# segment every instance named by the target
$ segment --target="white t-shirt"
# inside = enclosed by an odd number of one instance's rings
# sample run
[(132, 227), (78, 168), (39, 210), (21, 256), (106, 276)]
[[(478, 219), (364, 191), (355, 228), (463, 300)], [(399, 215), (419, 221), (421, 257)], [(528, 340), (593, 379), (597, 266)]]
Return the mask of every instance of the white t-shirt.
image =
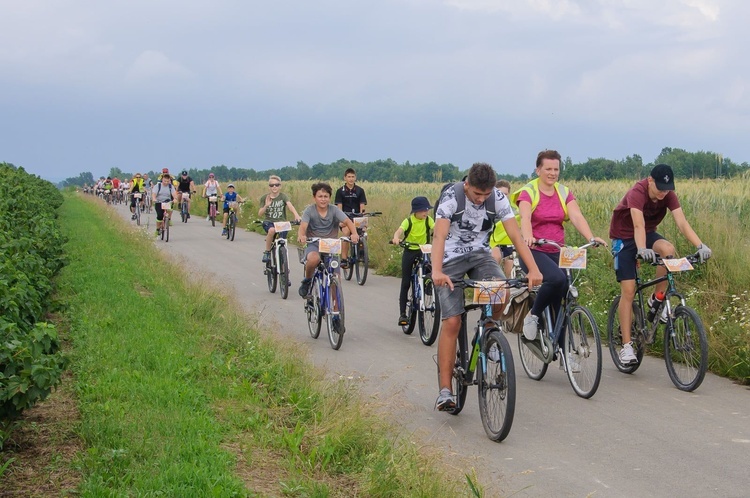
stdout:
[[(461, 255), (476, 251), (490, 251), (489, 239), (493, 229), (491, 225), (488, 229), (481, 230), (486, 218), (486, 209), (484, 205), (476, 206), (466, 196), (465, 209), (460, 222), (451, 223), (445, 244), (445, 249), (443, 261), (445, 262)], [(458, 208), (454, 186), (445, 189), (439, 200), (436, 212), (436, 220), (443, 218), (450, 219)], [(508, 199), (499, 189), (493, 188), (495, 199), (495, 224), (514, 218), (514, 214)]]

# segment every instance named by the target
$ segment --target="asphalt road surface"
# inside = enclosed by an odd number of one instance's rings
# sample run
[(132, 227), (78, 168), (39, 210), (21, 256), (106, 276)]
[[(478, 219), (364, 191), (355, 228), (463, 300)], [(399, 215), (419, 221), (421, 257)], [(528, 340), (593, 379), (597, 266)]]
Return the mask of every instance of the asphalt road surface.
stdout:
[[(296, 248), (290, 247), (292, 285), (287, 301), (268, 291), (262, 269), (263, 236), (239, 230), (233, 243), (220, 236), (220, 226), (213, 228), (204, 218), (195, 214), (186, 225), (175, 219), (169, 243), (153, 242), (170, 256), (183, 258), (196, 274), (208, 274), (233, 292), (262, 326), (307, 348), (311, 361), (327, 370), (331, 376), (339, 376), (359, 384), (362, 393), (391, 413), (404, 434), (442, 454), (459, 477), (475, 469), (488, 496), (653, 497), (678, 496), (750, 497), (750, 390), (709, 373), (697, 391), (688, 394), (673, 387), (662, 359), (648, 358), (633, 376), (617, 372), (605, 347), (603, 351), (603, 375), (597, 394), (587, 401), (574, 394), (564, 373), (553, 363), (542, 381), (529, 380), (521, 367), (514, 335), (509, 336), (516, 364), (517, 401), (513, 426), (508, 438), (498, 445), (485, 437), (477, 407), (476, 388), (470, 388), (465, 409), (457, 417), (432, 410), (437, 395), (436, 346), (424, 347), (416, 332), (407, 337), (397, 325), (399, 279), (370, 274), (364, 287), (357, 285), (354, 279), (343, 283), (346, 307), (346, 333), (340, 351), (331, 350), (324, 325), (318, 340), (309, 337), (302, 302), (297, 292), (303, 269), (296, 262)], [(143, 219), (144, 231), (154, 232), (154, 214)], [(116, 208), (129, 221), (127, 208)]]

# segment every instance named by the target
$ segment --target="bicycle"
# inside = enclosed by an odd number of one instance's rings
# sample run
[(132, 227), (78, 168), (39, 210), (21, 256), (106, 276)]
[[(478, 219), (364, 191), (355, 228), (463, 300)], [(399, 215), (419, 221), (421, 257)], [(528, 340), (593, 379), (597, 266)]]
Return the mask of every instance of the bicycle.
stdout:
[[(310, 293), (305, 300), (304, 308), (310, 334), (315, 340), (319, 336), (323, 317), (325, 317), (330, 345), (334, 350), (338, 350), (342, 344), (345, 331), (345, 315), (344, 298), (339, 276), (336, 270), (339, 266), (338, 256), (341, 251), (341, 240), (351, 240), (346, 237), (342, 237), (338, 239), (309, 238), (307, 243), (318, 241), (321, 260), (314, 272), (310, 287)], [(304, 248), (298, 246), (299, 262), (305, 265)]]
[(209, 216), (212, 226), (215, 227), (216, 218), (218, 210), (218, 195), (208, 196), (209, 208)]
[[(268, 261), (264, 265), (264, 273), (267, 277), (268, 288), (271, 293), (275, 293), (278, 282), (280, 295), (285, 300), (288, 296), (288, 290), (291, 284), (290, 279), (289, 264), (287, 242), (286, 238), (279, 238), (279, 233), (291, 231), (291, 225), (299, 225), (298, 221), (274, 222), (275, 235), (271, 245), (270, 256)], [(263, 225), (263, 220), (256, 220), (255, 223)]]
[(234, 241), (236, 228), (238, 220), (237, 216), (236, 211), (241, 203), (237, 201), (228, 202), (229, 210), (226, 227), (226, 236), (227, 240)]
[(138, 226), (140, 226), (141, 220), (141, 207), (140, 209), (142, 194), (139, 192), (135, 192), (131, 194), (135, 200), (135, 203), (134, 214), (136, 218), (136, 222)]
[[(508, 289), (522, 287), (527, 279), (504, 279), (485, 281), (463, 279), (453, 283), (457, 286), (475, 289), (473, 303), (464, 305), (457, 343), (456, 359), (452, 374), (451, 389), (456, 397), (455, 407), (445, 411), (453, 415), (457, 415), (463, 410), (469, 386), (477, 384), (479, 409), (482, 424), (488, 438), (496, 442), (504, 440), (510, 432), (514, 416), (516, 393), (516, 383), (513, 357), (509, 343), (503, 334), (501, 326), (492, 318), (492, 305), (502, 303), (507, 297)], [(475, 309), (481, 309), (481, 315), (475, 327), (475, 331), (470, 347), (468, 342), (467, 329), (467, 320), (468, 312)]]
[[(534, 340), (527, 340), (523, 333), (518, 334), (518, 344), (521, 362), (524, 370), (529, 378), (539, 381), (546, 375), (549, 364), (558, 358), (560, 334), (564, 334), (562, 356), (561, 360), (572, 388), (577, 395), (585, 399), (591, 398), (597, 391), (601, 378), (602, 365), (600, 332), (592, 313), (584, 306), (577, 303), (578, 293), (572, 273), (572, 269), (585, 269), (586, 249), (599, 244), (591, 242), (579, 247), (563, 247), (551, 240), (538, 239), (536, 245), (552, 245), (560, 250), (560, 268), (564, 269), (567, 276), (568, 289), (560, 308), (561, 312), (558, 317), (554, 317), (550, 306), (545, 309), (539, 324), (539, 332)], [(518, 264), (518, 258), (514, 256), (514, 265)]]
[[(409, 323), (401, 327), (404, 334), (410, 335), (418, 323), (422, 343), (427, 346), (431, 346), (436, 340), (440, 326), (440, 305), (430, 276), (431, 270), (430, 256), (431, 252), (431, 244), (420, 245), (421, 255), (412, 267), (411, 282), (407, 299), (406, 315)], [(398, 244), (403, 248), (410, 248), (410, 244), (402, 243)]]
[(162, 227), (160, 231), (160, 235), (161, 239), (165, 242), (169, 242), (170, 222), (172, 210), (172, 202), (162, 202), (161, 205), (163, 212), (163, 218)]
[[(619, 354), (622, 344), (618, 310), (621, 296), (615, 298), (610, 308), (608, 317), (607, 336), (611, 356), (617, 369), (624, 373), (634, 373), (640, 365), (647, 345), (654, 344), (657, 336), (657, 329), (664, 324), (664, 357), (667, 371), (672, 382), (678, 389), (689, 392), (693, 391), (701, 385), (708, 367), (708, 346), (705, 328), (700, 317), (694, 309), (686, 305), (685, 297), (676, 288), (674, 273), (693, 270), (693, 265), (702, 263), (697, 253), (679, 259), (663, 259), (657, 255), (656, 261), (652, 265), (665, 267), (667, 271), (666, 275), (642, 283), (640, 276), (640, 264), (636, 264), (636, 296), (633, 301), (632, 314), (631, 339), (637, 363), (624, 365), (619, 361)], [(664, 300), (657, 306), (654, 321), (650, 323), (645, 315), (643, 290), (665, 280), (668, 284)], [(665, 308), (666, 324), (660, 319)]]
[(182, 192), (181, 197), (181, 205), (180, 203), (181, 209), (180, 211), (182, 222), (186, 224), (190, 216), (189, 211), (189, 206), (190, 192)]
[(370, 217), (375, 217), (380, 216), (383, 212), (374, 212), (370, 213), (345, 213), (351, 218), (355, 225), (359, 238), (359, 243), (350, 245), (350, 250), (351, 254), (348, 258), (348, 267), (343, 269), (345, 280), (351, 280), (353, 273), (356, 273), (356, 280), (359, 285), (364, 285), (366, 281), (369, 267), (369, 250), (367, 242), (367, 230)]
[(147, 187), (145, 194), (143, 210), (146, 214), (150, 214), (152, 209), (152, 198), (151, 200), (152, 193), (152, 189), (148, 188)]

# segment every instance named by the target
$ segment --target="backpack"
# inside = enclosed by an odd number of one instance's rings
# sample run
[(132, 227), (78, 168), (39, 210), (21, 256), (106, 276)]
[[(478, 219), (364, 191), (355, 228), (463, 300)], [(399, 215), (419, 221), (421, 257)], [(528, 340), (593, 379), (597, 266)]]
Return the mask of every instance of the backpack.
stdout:
[[(437, 199), (434, 206), (433, 217), (437, 221), (437, 208), (445, 190), (453, 185), (456, 195), (457, 207), (456, 211), (450, 218), (451, 223), (460, 222), (465, 210), (466, 200), (466, 195), (463, 187), (466, 177), (462, 181), (444, 184)], [(488, 197), (484, 202), (484, 206), (486, 210), (486, 217), (482, 226), (482, 231), (494, 230), (496, 212), (495, 207), (495, 197), (493, 188), (493, 194)]]
[[(430, 234), (429, 217), (425, 217), (426, 231), (426, 244), (430, 244), (431, 236)], [(407, 218), (408, 224), (407, 228), (404, 232), (403, 239), (405, 240), (408, 236), (412, 228), (411, 215)], [(434, 230), (434, 222), (432, 227)]]
[[(160, 193), (161, 188), (162, 184), (163, 183), (159, 182), (157, 190), (157, 196), (159, 192)], [(171, 182), (170, 182), (169, 186), (170, 190), (170, 193), (173, 189), (173, 186)]]

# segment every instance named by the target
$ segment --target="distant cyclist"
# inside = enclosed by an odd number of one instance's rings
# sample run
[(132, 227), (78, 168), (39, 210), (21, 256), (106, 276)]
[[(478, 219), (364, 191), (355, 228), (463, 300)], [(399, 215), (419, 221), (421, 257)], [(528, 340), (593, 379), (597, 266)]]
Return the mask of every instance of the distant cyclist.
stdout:
[[(352, 214), (364, 213), (367, 201), (365, 192), (363, 188), (355, 184), (356, 180), (356, 171), (352, 168), (347, 168), (344, 175), (345, 184), (340, 188), (336, 190), (334, 202), (338, 208), (351, 217)], [(349, 255), (349, 246), (348, 242), (342, 242), (342, 255)], [(350, 232), (349, 228), (342, 224), (341, 226), (343, 236), (349, 236)], [(342, 257), (341, 268), (348, 268), (348, 259)]]
[(243, 198), (236, 193), (234, 184), (231, 183), (227, 185), (227, 192), (223, 196), (223, 213), (222, 232), (222, 236), (227, 236), (227, 230), (226, 226), (229, 214), (230, 209), (229, 204), (231, 202), (244, 202)]
[[(221, 188), (219, 182), (215, 179), (215, 175), (213, 173), (209, 173), (208, 179), (203, 188), (202, 197), (205, 198), (213, 196), (217, 196), (218, 197), (222, 195)], [(211, 206), (209, 201), (207, 204), (207, 216), (206, 221), (210, 221), (210, 210)]]
[(129, 192), (131, 196), (130, 206), (130, 210), (132, 214), (131, 219), (134, 220), (136, 219), (135, 208), (136, 200), (132, 193), (141, 193), (142, 196), (139, 202), (142, 207), (144, 196), (146, 192), (143, 179), (140, 173), (136, 173), (133, 179), (130, 187)]
[[(178, 205), (182, 205), (182, 195), (186, 193), (189, 195), (196, 192), (196, 188), (194, 183), (192, 179), (188, 174), (187, 170), (183, 170), (178, 180), (178, 184), (177, 201)], [(188, 196), (187, 203), (187, 209), (188, 211), (187, 216), (189, 220), (191, 214), (189, 213), (191, 200)]]
[(159, 235), (160, 231), (163, 227), (164, 211), (162, 207), (162, 203), (169, 202), (173, 202), (176, 197), (176, 190), (171, 181), (171, 177), (167, 172), (161, 176), (161, 181), (152, 188), (152, 199), (156, 214), (157, 223), (156, 226), (156, 234)]

